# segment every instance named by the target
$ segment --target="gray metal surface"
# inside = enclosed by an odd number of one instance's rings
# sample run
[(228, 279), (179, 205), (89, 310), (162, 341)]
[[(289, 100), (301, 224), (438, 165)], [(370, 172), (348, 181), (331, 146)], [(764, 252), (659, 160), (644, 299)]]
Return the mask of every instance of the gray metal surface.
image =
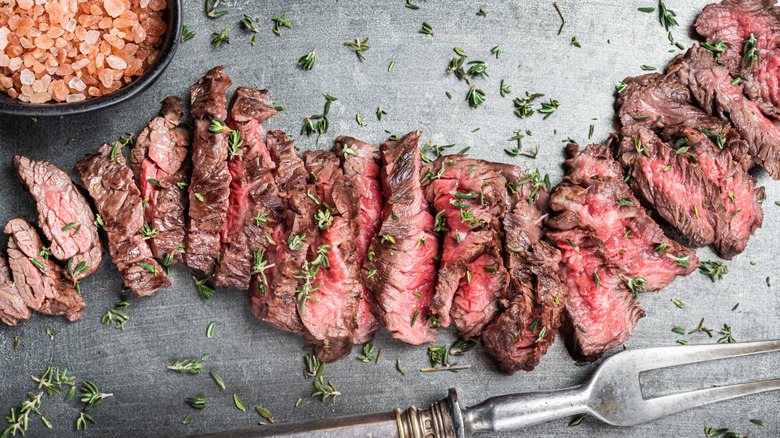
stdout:
[[(187, 1), (184, 21), (198, 36), (184, 44), (159, 83), (133, 102), (90, 115), (38, 120), (0, 117), (0, 222), (21, 214), (35, 219), (34, 205), (16, 181), (10, 159), (15, 153), (51, 161), (72, 174), (75, 161), (128, 130), (138, 132), (159, 109), (158, 102), (170, 93), (185, 97), (189, 86), (213, 65), (224, 64), (236, 84), (269, 89), (271, 98), (288, 109), (266, 123), (266, 127), (291, 132), (301, 148), (330, 147), (335, 136), (345, 133), (377, 144), (386, 137), (385, 129), (399, 135), (417, 128), (436, 144), (456, 143), (455, 151), (470, 145), (473, 157), (522, 164), (549, 172), (554, 183), (560, 180), (565, 138), (587, 143), (590, 124), (594, 125), (593, 142), (603, 142), (613, 129), (613, 86), (625, 76), (642, 74), (641, 65), (664, 66), (674, 54), (656, 15), (638, 12), (636, 7), (657, 6), (654, 1), (558, 0), (568, 22), (558, 37), (560, 21), (551, 1), (416, 1), (420, 10), (405, 9), (403, 1), (229, 1), (229, 14), (215, 21), (204, 17), (202, 1)], [(16, 328), (0, 327), (0, 410), (16, 407), (34, 386), (28, 375), (42, 373), (48, 365), (66, 366), (76, 377), (89, 379), (114, 396), (89, 412), (98, 423), (76, 433), (74, 424), (83, 405), (74, 399), (65, 405), (58, 396), (44, 402), (42, 411), (55, 427), (49, 432), (36, 417), (30, 428), (32, 436), (169, 436), (256, 425), (261, 418), (252, 409), (245, 413), (233, 407), (233, 392), (248, 405), (263, 405), (280, 421), (292, 421), (427, 405), (445, 396), (449, 387), (457, 387), (465, 405), (496, 395), (568, 387), (581, 383), (596, 365), (577, 367), (557, 341), (535, 372), (504, 376), (479, 348), (455, 360), (475, 367), (457, 374), (417, 372), (428, 363), (425, 347), (404, 346), (381, 331), (374, 343), (385, 351), (378, 365), (356, 361), (357, 347), (351, 357), (328, 366), (325, 374), (342, 393), (335, 405), (311, 398), (312, 382), (302, 377), (302, 339), (263, 325), (247, 310), (243, 293), (219, 290), (207, 303), (198, 296), (189, 272), (180, 265), (171, 270), (174, 286), (147, 299), (131, 298), (127, 312), (133, 317), (123, 332), (100, 323), (100, 317), (116, 304), (122, 285), (117, 271), (109, 262), (81, 284), (87, 306), (79, 323), (38, 315)], [(672, 345), (681, 337), (693, 343), (715, 343), (706, 334), (676, 335), (672, 327), (695, 328), (701, 319), (716, 332), (727, 322), (738, 341), (780, 339), (780, 273), (780, 253), (777, 235), (780, 230), (780, 186), (761, 171), (755, 175), (767, 189), (764, 224), (743, 253), (728, 263), (729, 273), (717, 284), (697, 272), (657, 293), (641, 295), (640, 302), (646, 313), (626, 346), (630, 348)], [(590, 419), (571, 429), (565, 420), (529, 427), (528, 437), (600, 437), (701, 436), (704, 427), (726, 427), (755, 437), (780, 435), (780, 395), (768, 393), (708, 406), (627, 429), (607, 426)], [(644, 390), (652, 396), (753, 379), (776, 378), (780, 362), (776, 354), (649, 372), (643, 375)], [(456, 45), (475, 59), (487, 60), (490, 77), (476, 80), (488, 100), (475, 110), (465, 104), (467, 85), (444, 72)], [(537, 115), (523, 121), (513, 115), (511, 99), (528, 91), (561, 101), (560, 109), (546, 121)], [(330, 112), (331, 130), (320, 142), (298, 135), (304, 116), (322, 112), (324, 92), (338, 97)], [(689, 46), (691, 22), (707, 1), (669, 0), (666, 5), (676, 11), (682, 27), (672, 29), (676, 39)], [(503, 152), (514, 129), (531, 129), (525, 149), (541, 146), (537, 160), (509, 156)], [(209, 353), (202, 375), (181, 375), (164, 368), (178, 358), (197, 358)], [(242, 13), (262, 18), (255, 48), (250, 45), (252, 35), (236, 25)], [(370, 36), (366, 60), (361, 62), (342, 42)], [(209, 46), (211, 32), (228, 28), (233, 43), (214, 50)], [(317, 60), (313, 71), (296, 69), (296, 60), (316, 46)], [(270, 19), (286, 12), (293, 28), (274, 36)], [(183, 399), (203, 391), (207, 394), (206, 410), (193, 410)], [(497, 90), (501, 79), (512, 85), (512, 94), (502, 100)], [(228, 390), (217, 388), (207, 371), (218, 371)], [(423, 20), (433, 26), (435, 37), (418, 33)], [(389, 112), (380, 123), (374, 115), (379, 104)], [(455, 336), (444, 330), (438, 344), (451, 343)], [(216, 321), (215, 337), (206, 339), (206, 327)], [(489, 49), (501, 43), (502, 57), (496, 60)], [(710, 249), (698, 250), (701, 259), (716, 259)], [(407, 372), (405, 377), (394, 369), (397, 357)], [(47, 326), (60, 335), (52, 342), (45, 332)], [(368, 126), (358, 127), (355, 114), (361, 113)], [(766, 422), (764, 429), (748, 422), (752, 417)], [(18, 350), (12, 349), (14, 335), (22, 341)], [(684, 310), (673, 305), (672, 298), (685, 302)], [(574, 35), (583, 47), (569, 45)], [(391, 60), (397, 60), (394, 70), (386, 71)], [(480, 7), (488, 17), (475, 16)], [(188, 414), (193, 423), (181, 424)]]

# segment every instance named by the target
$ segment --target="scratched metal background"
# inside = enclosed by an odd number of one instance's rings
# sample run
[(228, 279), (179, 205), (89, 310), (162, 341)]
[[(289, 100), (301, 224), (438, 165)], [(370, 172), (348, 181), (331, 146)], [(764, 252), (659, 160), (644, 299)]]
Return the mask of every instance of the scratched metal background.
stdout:
[[(405, 9), (403, 1), (230, 1), (230, 14), (216, 20), (206, 18), (202, 1), (186, 1), (184, 22), (198, 35), (184, 44), (160, 82), (133, 102), (90, 115), (37, 120), (0, 116), (0, 222), (22, 214), (34, 220), (34, 203), (16, 181), (10, 158), (17, 153), (51, 161), (71, 173), (79, 158), (128, 130), (139, 132), (167, 94), (186, 96), (189, 86), (211, 67), (224, 63), (235, 84), (269, 89), (271, 98), (288, 109), (266, 123), (266, 128), (287, 130), (303, 149), (330, 146), (336, 135), (347, 134), (378, 144), (388, 135), (422, 128), (424, 140), (470, 146), (473, 157), (536, 167), (560, 181), (563, 143), (568, 136), (584, 144), (594, 124), (593, 142), (603, 142), (614, 129), (613, 89), (625, 76), (642, 74), (641, 65), (663, 66), (676, 54), (655, 14), (640, 13), (636, 7), (657, 6), (654, 1), (558, 0), (569, 22), (557, 36), (560, 21), (551, 1), (417, 1), (420, 10)], [(595, 365), (577, 367), (557, 341), (535, 372), (502, 375), (479, 348), (456, 361), (475, 365), (473, 369), (457, 374), (419, 373), (428, 362), (426, 348), (405, 345), (380, 332), (374, 343), (385, 352), (379, 364), (363, 364), (354, 355), (328, 367), (325, 374), (343, 394), (334, 405), (311, 398), (312, 382), (302, 377), (303, 343), (299, 337), (272, 329), (250, 315), (242, 292), (220, 289), (210, 301), (200, 299), (187, 268), (172, 268), (173, 287), (147, 299), (131, 298), (127, 311), (132, 317), (124, 332), (100, 323), (100, 317), (117, 302), (122, 285), (115, 267), (108, 261), (81, 286), (88, 305), (77, 324), (38, 314), (16, 328), (0, 326), (0, 412), (17, 406), (34, 386), (28, 375), (41, 373), (48, 365), (59, 365), (115, 395), (90, 412), (98, 423), (76, 433), (75, 422), (83, 405), (75, 399), (66, 404), (59, 395), (44, 401), (42, 412), (55, 426), (48, 432), (36, 416), (30, 427), (31, 436), (168, 436), (256, 425), (260, 419), (253, 407), (259, 404), (271, 410), (279, 422), (285, 422), (428, 404), (444, 396), (448, 388), (456, 386), (467, 404), (503, 393), (561, 388), (580, 383)], [(717, 285), (697, 272), (658, 293), (640, 296), (646, 313), (626, 347), (635, 348), (674, 344), (678, 338), (705, 344), (716, 342), (701, 333), (682, 337), (670, 331), (675, 326), (694, 329), (702, 317), (713, 330), (730, 323), (738, 341), (780, 338), (780, 261), (777, 234), (780, 230), (780, 186), (760, 170), (756, 175), (767, 190), (764, 227), (758, 231), (745, 252), (728, 263), (730, 273)], [(703, 436), (703, 427), (726, 427), (758, 437), (780, 436), (780, 392), (711, 405), (627, 430), (609, 427), (587, 418), (579, 427), (567, 427), (569, 418), (534, 427), (519, 435), (543, 437), (586, 437)], [(646, 374), (647, 393), (653, 395), (742, 380), (777, 377), (780, 357), (773, 355)], [(471, 59), (487, 60), (490, 77), (475, 80), (488, 99), (476, 110), (465, 104), (467, 85), (444, 72), (455, 45), (466, 51)], [(522, 120), (514, 116), (511, 99), (528, 91), (561, 101), (561, 108), (546, 121), (538, 115)], [(303, 116), (321, 112), (324, 92), (338, 97), (331, 111), (331, 131), (318, 143), (299, 134)], [(693, 42), (691, 23), (707, 1), (669, 0), (667, 5), (677, 12), (681, 26), (672, 30), (675, 38), (687, 46)], [(503, 153), (513, 129), (530, 129), (534, 135), (525, 140), (526, 150), (539, 145), (539, 158), (532, 160)], [(179, 358), (197, 358), (209, 353), (202, 375), (181, 375), (164, 367)], [(242, 13), (261, 18), (256, 47), (250, 46), (251, 35), (236, 24)], [(366, 61), (360, 61), (343, 43), (356, 37), (370, 37)], [(215, 50), (209, 46), (211, 32), (228, 27), (232, 42)], [(296, 68), (297, 59), (316, 46), (317, 60), (312, 72)], [(293, 27), (274, 36), (270, 18), (286, 12)], [(203, 390), (207, 395), (206, 409), (194, 411), (183, 400)], [(215, 369), (224, 379), (228, 390), (218, 389), (207, 373)], [(232, 405), (234, 392), (252, 409), (244, 414)], [(501, 78), (513, 87), (506, 99), (498, 93)], [(435, 37), (418, 33), (423, 20), (433, 26)], [(379, 104), (389, 112), (380, 123), (374, 115)], [(443, 331), (439, 344), (453, 342), (452, 332)], [(207, 340), (206, 327), (216, 321), (215, 337)], [(716, 258), (708, 248), (697, 252), (703, 260)], [(408, 373), (405, 377), (394, 369), (398, 357)], [(498, 43), (503, 51), (499, 60), (489, 50)], [(61, 334), (52, 342), (45, 332), (47, 327)], [(748, 422), (752, 417), (765, 421), (765, 429)], [(357, 126), (356, 113), (362, 114), (367, 126)], [(14, 335), (22, 341), (18, 350), (11, 349)], [(675, 297), (686, 304), (681, 310), (670, 301)], [(774, 276), (776, 285), (767, 287), (766, 276)], [(390, 61), (397, 60), (393, 72), (387, 72)], [(569, 44), (575, 35), (583, 47)], [(488, 17), (475, 16), (482, 7)], [(188, 414), (193, 423), (181, 424)]]

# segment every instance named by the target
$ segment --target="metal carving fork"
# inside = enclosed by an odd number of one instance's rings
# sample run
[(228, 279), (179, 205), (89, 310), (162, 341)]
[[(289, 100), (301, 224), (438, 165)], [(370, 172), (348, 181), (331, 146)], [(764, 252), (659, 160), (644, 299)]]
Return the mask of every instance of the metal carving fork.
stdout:
[(706, 389), (649, 399), (643, 399), (639, 377), (640, 372), (692, 363), (776, 351), (780, 351), (780, 340), (756, 342), (665, 347), (623, 351), (605, 360), (584, 384), (576, 387), (554, 391), (513, 394), (491, 398), (471, 407), (463, 407), (453, 388), (448, 397), (435, 403), (429, 409), (418, 409), (413, 406), (404, 411), (398, 409), (394, 411), (234, 430), (198, 435), (202, 438), (311, 437), (318, 438), (352, 437), (421, 438), (467, 438), (480, 432), (504, 432), (519, 431), (528, 426), (577, 414), (587, 414), (613, 426), (632, 426), (685, 410), (746, 395), (780, 389), (780, 378)]

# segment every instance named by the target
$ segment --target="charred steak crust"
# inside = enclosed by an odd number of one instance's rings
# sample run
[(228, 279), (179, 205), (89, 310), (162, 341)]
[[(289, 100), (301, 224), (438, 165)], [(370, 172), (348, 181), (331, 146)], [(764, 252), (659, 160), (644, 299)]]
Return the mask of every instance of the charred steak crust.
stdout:
[(685, 156), (693, 163), (719, 188), (727, 219), (726, 228), (716, 243), (716, 249), (721, 257), (729, 260), (744, 250), (749, 239), (757, 228), (761, 227), (763, 220), (762, 200), (766, 198), (764, 187), (756, 187), (756, 181), (740, 164), (736, 163), (728, 149), (720, 149), (704, 134), (698, 130), (683, 128), (672, 135), (672, 142), (682, 141), (687, 149)]
[(382, 226), (371, 242), (369, 256), (363, 265), (362, 274), (364, 283), (374, 296), (372, 311), (393, 337), (414, 345), (435, 341), (435, 335), (438, 331), (436, 320), (430, 309), (435, 291), (436, 273), (436, 258), (439, 252), (439, 240), (434, 230), (434, 219), (428, 211), (420, 183), (421, 167), (419, 140), (420, 132), (416, 131), (408, 134), (399, 140), (389, 140), (381, 145), (383, 164), (382, 180), (386, 199)]
[(6, 225), (4, 231), (9, 234), (8, 251), (9, 263), (15, 282), (16, 289), (26, 306), (41, 313), (51, 315), (62, 315), (72, 322), (81, 318), (80, 310), (85, 307), (85, 303), (74, 287), (74, 281), (67, 278), (63, 269), (53, 261), (38, 255), (43, 244), (36, 230), (22, 216), (9, 221)]
[[(359, 203), (359, 214), (352, 219), (358, 226), (359, 234), (356, 240), (356, 253), (358, 270), (362, 269), (368, 254), (370, 244), (372, 239), (381, 226), (384, 203), (380, 178), (381, 155), (379, 149), (372, 145), (350, 137), (341, 136), (336, 138), (333, 150), (341, 158), (341, 164), (347, 183), (343, 185), (351, 192), (350, 196)], [(371, 341), (379, 326), (379, 322), (371, 312), (373, 297), (360, 277), (361, 289), (361, 295), (356, 314), (356, 327), (352, 334), (354, 344), (363, 344)]]
[(26, 321), (30, 316), (30, 310), (20, 295), (12, 280), (10, 268), (5, 254), (0, 254), (0, 319), (6, 324), (10, 326), (15, 326), (21, 321)]
[(654, 73), (635, 77), (630, 77), (623, 80), (626, 86), (616, 100), (616, 108), (622, 126), (635, 125), (659, 131), (669, 127), (677, 128), (681, 127), (704, 128), (719, 134), (725, 133), (730, 127), (729, 122), (718, 118), (706, 113), (692, 103), (691, 93), (687, 87), (671, 77), (662, 75), (658, 73)]
[(134, 181), (132, 171), (125, 165), (125, 161), (118, 147), (103, 143), (98, 150), (98, 154), (87, 155), (75, 165), (83, 182), (105, 222), (104, 229), (107, 233), (110, 254), (114, 263), (122, 274), (125, 286), (131, 289), (138, 296), (148, 296), (161, 289), (168, 287), (172, 284), (162, 268), (154, 258), (146, 237), (141, 232), (145, 227), (143, 215), (143, 203)]
[(33, 161), (23, 156), (15, 156), (13, 160), (20, 181), (35, 199), (39, 215), (39, 225), (51, 243), (50, 248), (53, 256), (59, 260), (77, 266), (81, 264), (84, 268), (73, 272), (73, 279), (78, 280), (87, 276), (96, 270), (102, 261), (103, 249), (94, 221), (95, 217), (88, 202), (75, 186), (67, 174), (52, 164), (44, 161)]
[(535, 206), (526, 202), (520, 202), (502, 219), (506, 237), (505, 262), (510, 276), (508, 295), (502, 302), (503, 310), (482, 332), (483, 343), (487, 351), (497, 362), (503, 373), (512, 374), (519, 370), (532, 371), (554, 341), (557, 330), (562, 323), (563, 306), (566, 300), (566, 290), (559, 279), (557, 271), (561, 258), (560, 252), (542, 239), (542, 224), (544, 217)]
[(716, 242), (724, 232), (728, 220), (720, 195), (720, 189), (685, 157), (677, 153), (672, 147), (665, 144), (651, 131), (645, 128), (636, 126), (626, 126), (621, 129), (621, 140), (618, 153), (620, 163), (630, 176), (628, 183), (642, 203), (652, 208), (670, 225), (694, 246), (705, 246)]
[(187, 265), (208, 275), (213, 274), (220, 251), (220, 234), (226, 223), (231, 177), (228, 166), (228, 142), (229, 132), (225, 131), (214, 133), (209, 129), (214, 119), (224, 122), (227, 116), (225, 106), (226, 98), (225, 93), (232, 83), (229, 77), (223, 73), (224, 67), (220, 66), (211, 70), (190, 89), (192, 105), (191, 111), (194, 127), (192, 154), (193, 169), (189, 189), (189, 213), (185, 257)]
[(305, 330), (297, 310), (297, 296), (304, 283), (302, 269), (307, 259), (307, 252), (316, 235), (316, 225), (313, 218), (316, 213), (316, 205), (306, 194), (308, 174), (303, 162), (292, 141), (281, 131), (270, 131), (267, 135), (267, 144), (269, 152), (276, 166), (276, 180), (283, 203), (280, 216), (268, 222), (268, 234), (264, 236), (271, 244), (265, 254), (268, 269), (262, 274), (254, 274), (248, 296), (250, 309), (254, 315), (279, 329), (303, 335)]
[(346, 356), (351, 352), (356, 324), (357, 311), (362, 292), (359, 274), (356, 241), (360, 233), (360, 203), (340, 167), (341, 161), (335, 153), (330, 151), (308, 151), (303, 153), (304, 163), (311, 176), (308, 192), (317, 199), (317, 236), (309, 249), (308, 261), (310, 268), (317, 269), (310, 294), (312, 299), (304, 298), (298, 302), (298, 310), (307, 332), (306, 337), (314, 341), (316, 355), (320, 360), (331, 362)]
[(188, 131), (180, 125), (182, 114), (182, 99), (174, 96), (169, 96), (163, 100), (160, 115), (152, 119), (139, 136), (130, 154), (129, 162), (142, 198), (148, 202), (144, 212), (144, 219), (157, 233), (149, 239), (151, 249), (155, 258), (172, 263), (183, 262), (186, 243), (186, 212), (188, 196), (187, 187), (191, 164), (187, 158), (192, 139)]
[(561, 251), (562, 257), (559, 274), (568, 292), (565, 308), (565, 318), (562, 331), (571, 355), (576, 359), (591, 361), (597, 359), (605, 352), (627, 341), (638, 320), (645, 315), (633, 293), (629, 291), (621, 280), (619, 271), (610, 260), (603, 243), (592, 229), (581, 224), (578, 217), (573, 212), (564, 212), (547, 221), (547, 238)]
[(226, 225), (222, 233), (222, 247), (220, 261), (215, 277), (215, 286), (246, 290), (250, 287), (255, 255), (259, 257), (263, 256), (269, 244), (265, 236), (269, 230), (267, 221), (278, 218), (282, 203), (274, 177), (275, 165), (263, 141), (263, 130), (260, 124), (277, 113), (273, 108), (265, 103), (267, 91), (243, 87), (238, 87), (232, 99), (228, 126), (240, 133), (241, 146), (231, 157), (228, 164), (231, 175), (229, 202), (227, 213)]
[(443, 327), (449, 326), (451, 321), (455, 324), (464, 339), (479, 335), (484, 327), (498, 312), (498, 300), (505, 298), (509, 278), (501, 257), (501, 239), (500, 222), (503, 217), (505, 205), (506, 180), (499, 169), (489, 162), (467, 158), (459, 155), (448, 155), (440, 158), (425, 166), (423, 182), (426, 199), (436, 213), (435, 231), (443, 231), (442, 250), (438, 280), (431, 310)]
[(773, 179), (780, 179), (780, 128), (771, 120), (765, 117), (754, 103), (745, 97), (741, 85), (734, 85), (727, 69), (715, 63), (711, 51), (695, 45), (684, 55), (679, 55), (671, 62), (668, 75), (688, 87), (699, 106), (709, 114), (729, 119), (733, 126), (747, 143), (749, 153), (758, 164), (762, 165)]

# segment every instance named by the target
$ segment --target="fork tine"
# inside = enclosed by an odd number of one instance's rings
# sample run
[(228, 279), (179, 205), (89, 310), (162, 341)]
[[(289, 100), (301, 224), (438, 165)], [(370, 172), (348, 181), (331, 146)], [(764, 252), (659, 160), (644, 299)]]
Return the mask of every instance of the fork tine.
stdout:
[(642, 417), (640, 422), (650, 421), (668, 415), (689, 409), (742, 396), (780, 389), (780, 378), (746, 383), (699, 390), (655, 398), (644, 402), (645, 409), (638, 417)]
[(710, 345), (690, 345), (652, 348), (640, 350), (634, 350), (634, 359), (637, 372), (710, 360), (742, 356), (775, 351), (780, 351), (780, 340), (720, 344)]

